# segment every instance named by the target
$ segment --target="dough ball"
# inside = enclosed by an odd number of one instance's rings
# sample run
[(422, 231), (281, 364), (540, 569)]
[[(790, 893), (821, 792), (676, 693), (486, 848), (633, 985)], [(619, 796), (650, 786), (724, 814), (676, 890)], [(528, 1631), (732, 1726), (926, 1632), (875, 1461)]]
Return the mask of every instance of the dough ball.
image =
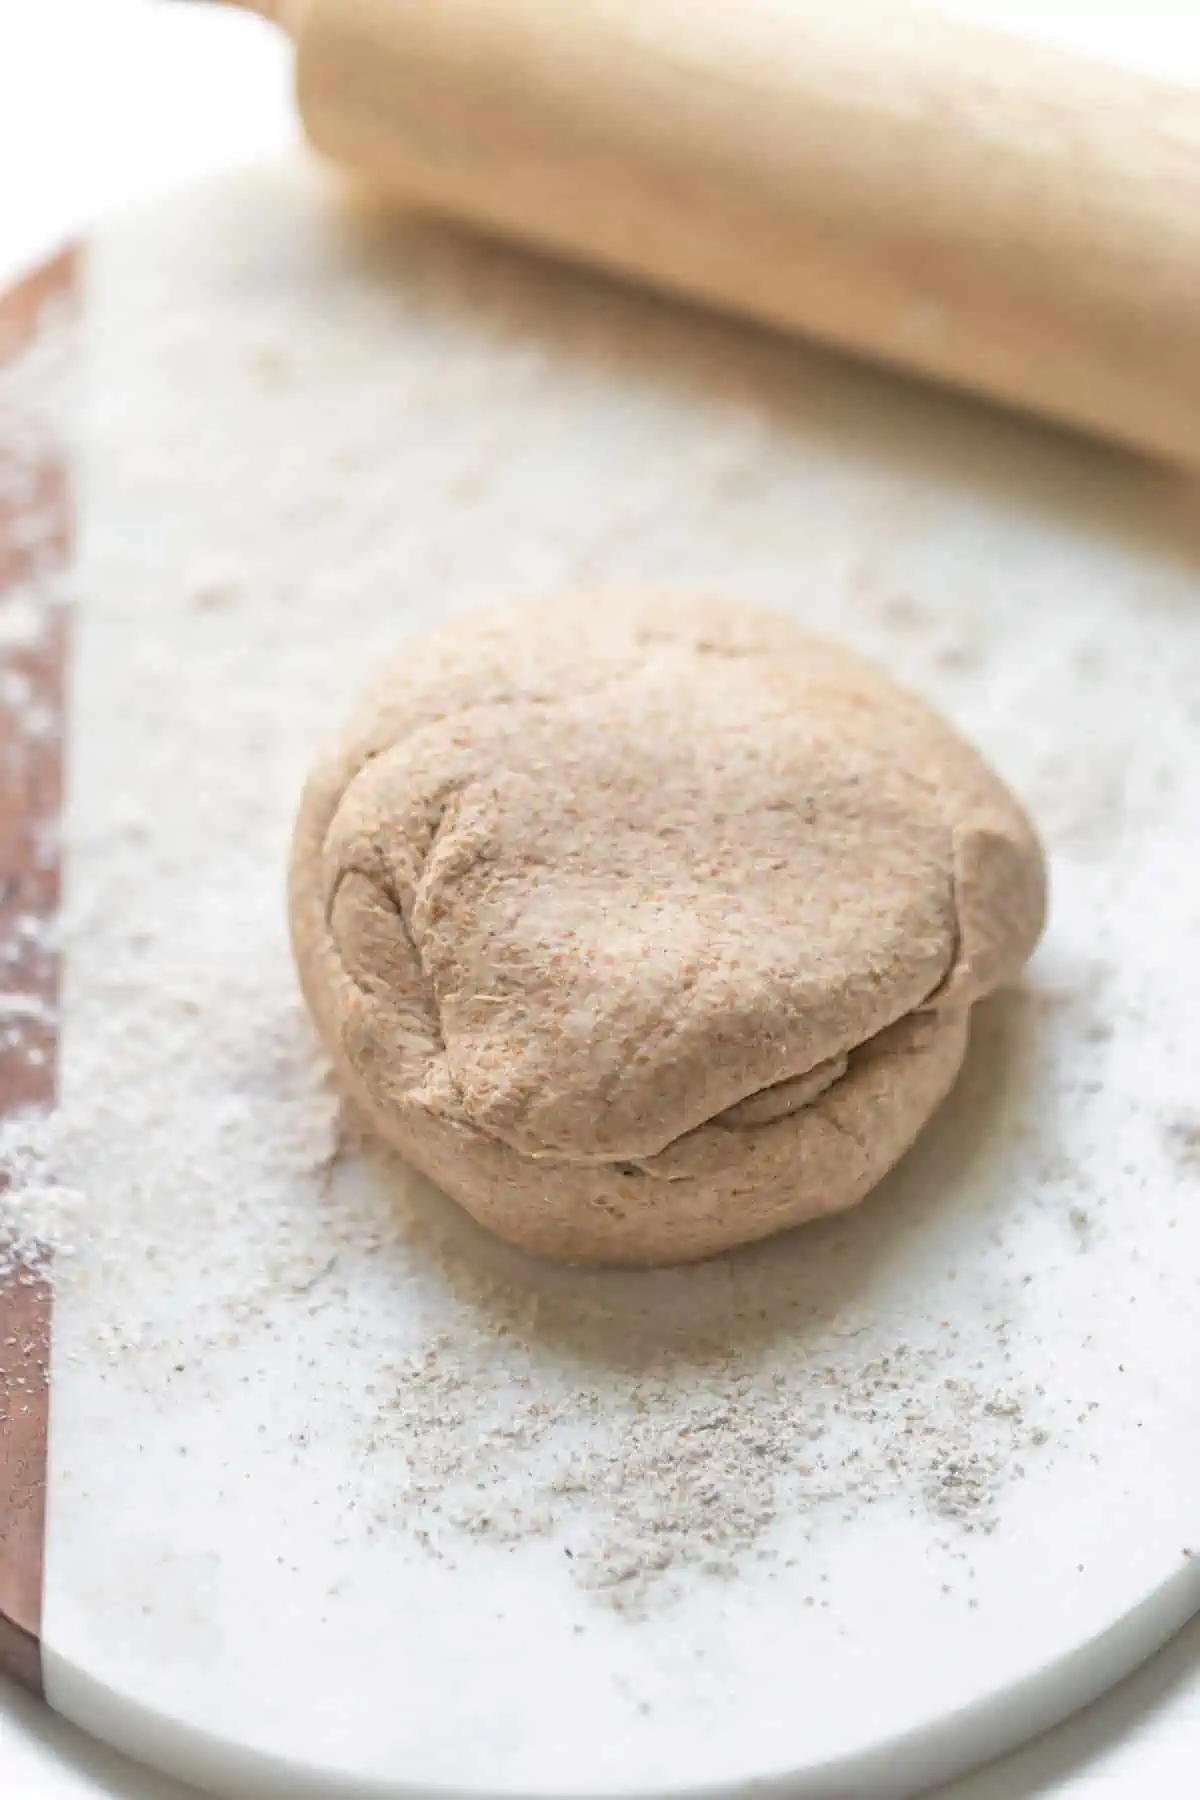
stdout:
[(775, 616), (715, 601), (602, 599), (516, 608), (466, 621), (408, 646), (308, 782), (296, 829), (289, 891), (294, 948), (306, 999), (345, 1086), (384, 1138), (498, 1236), (553, 1259), (621, 1265), (665, 1264), (701, 1258), (855, 1204), (895, 1164), (952, 1085), (964, 1056), (971, 1003), (1018, 973), (1042, 929), (1045, 868), (1033, 829), (997, 776), (940, 718), (851, 654)]

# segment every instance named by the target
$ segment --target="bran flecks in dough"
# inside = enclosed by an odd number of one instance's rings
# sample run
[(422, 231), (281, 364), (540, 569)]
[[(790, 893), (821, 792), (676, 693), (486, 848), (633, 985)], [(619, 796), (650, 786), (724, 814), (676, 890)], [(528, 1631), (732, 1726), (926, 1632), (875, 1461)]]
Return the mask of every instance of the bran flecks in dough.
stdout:
[(953, 1084), (964, 1056), (971, 1004), (1018, 973), (1041, 932), (1046, 884), (1041, 850), (1025, 814), (978, 754), (929, 709), (851, 654), (774, 616), (712, 600), (603, 598), (505, 609), (415, 641), (358, 710), (342, 743), (310, 777), (295, 830), (290, 895), (294, 949), (307, 1001), (347, 1089), (387, 1141), (500, 1237), (555, 1259), (638, 1266), (694, 1260), (855, 1204), (894, 1165)]

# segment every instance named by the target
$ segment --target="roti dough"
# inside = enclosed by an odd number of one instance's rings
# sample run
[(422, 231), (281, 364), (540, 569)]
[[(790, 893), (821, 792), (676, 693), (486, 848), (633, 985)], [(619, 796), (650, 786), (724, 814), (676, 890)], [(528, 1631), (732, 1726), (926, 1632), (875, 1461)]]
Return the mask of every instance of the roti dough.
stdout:
[(773, 615), (713, 600), (602, 598), (513, 608), (464, 621), (408, 645), (308, 781), (295, 831), (289, 891), (293, 944), (305, 997), (346, 1089), (385, 1140), (500, 1237), (556, 1260), (644, 1266), (697, 1259), (853, 1205), (894, 1165), (951, 1087), (964, 1057), (971, 1004), (1018, 974), (1042, 930), (1044, 862), (1030, 821), (980, 756), (928, 708), (847, 651)]

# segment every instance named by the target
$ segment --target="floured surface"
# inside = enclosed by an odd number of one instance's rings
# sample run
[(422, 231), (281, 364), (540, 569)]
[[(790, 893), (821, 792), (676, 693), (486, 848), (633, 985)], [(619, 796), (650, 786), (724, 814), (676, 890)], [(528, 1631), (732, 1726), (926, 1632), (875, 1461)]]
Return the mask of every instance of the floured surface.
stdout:
[[(74, 699), (62, 1117), (39, 1148), (45, 1187), (84, 1199), (59, 1279), (46, 1640), (62, 1698), (80, 1668), (151, 1708), (302, 1761), (426, 1782), (543, 1791), (683, 1785), (803, 1766), (880, 1741), (1041, 1667), (1182, 1569), (1196, 1537), (1200, 1124), (1190, 1072), (1200, 986), (1193, 828), (1200, 750), (1200, 573), (1186, 492), (1134, 465), (805, 356), (802, 352), (425, 231), (341, 219), (306, 180), (271, 172), (231, 181), (104, 236), (93, 257), (86, 351), (91, 375)], [(1052, 927), (1025, 989), (982, 1010), (962, 1087), (904, 1167), (859, 1214), (690, 1272), (617, 1277), (553, 1272), (501, 1250), (396, 1166), (361, 1151), (325, 1080), (288, 961), (281, 880), (292, 808), (313, 747), (405, 632), (487, 601), (636, 583), (728, 590), (840, 634), (948, 711), (1030, 803), (1054, 859)]]

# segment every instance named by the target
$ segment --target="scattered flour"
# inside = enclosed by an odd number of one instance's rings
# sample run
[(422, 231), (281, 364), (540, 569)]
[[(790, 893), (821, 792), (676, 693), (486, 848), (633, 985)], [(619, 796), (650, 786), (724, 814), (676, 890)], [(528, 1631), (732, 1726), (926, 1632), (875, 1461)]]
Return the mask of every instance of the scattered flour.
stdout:
[[(60, 1111), (9, 1117), (0, 1128), (0, 1243), (53, 1249), (64, 1289), (62, 1351), (100, 1391), (123, 1389), (159, 1422), (227, 1411), (278, 1362), (289, 1369), (289, 1414), (264, 1396), (253, 1428), (310, 1474), (331, 1451), (307, 1417), (339, 1417), (339, 1533), (402, 1538), (450, 1560), (468, 1543), (554, 1542), (578, 1587), (632, 1619), (670, 1601), (688, 1579), (718, 1580), (793, 1557), (796, 1520), (810, 1539), (888, 1507), (922, 1517), (945, 1559), (1003, 1525), (1006, 1494), (1095, 1407), (1076, 1375), (1053, 1380), (1036, 1305), (1045, 1285), (1081, 1278), (1073, 1206), (1097, 1221), (1116, 1205), (1111, 1144), (1092, 1110), (1139, 1004), (1170, 977), (1151, 957), (1122, 985), (1123, 915), (1173, 801), (1161, 774), (1183, 741), (1178, 677), (1130, 618), (1122, 640), (1160, 729), (1139, 758), (1121, 736), (1091, 770), (1061, 748), (1120, 722), (1113, 666), (1071, 671), (1101, 597), (1052, 606), (1053, 574), (1032, 566), (1011, 594), (999, 519), (978, 502), (976, 590), (932, 550), (948, 527), (928, 481), (851, 454), (864, 423), (839, 412), (838, 381), (780, 347), (430, 233), (323, 222), (264, 177), (108, 238), (95, 263), (72, 735)], [(404, 632), (485, 601), (635, 580), (738, 591), (844, 633), (959, 717), (1014, 779), (1049, 798), (1059, 883), (1054, 941), (1029, 994), (987, 1008), (960, 1092), (905, 1169), (856, 1217), (684, 1273), (613, 1277), (544, 1270), (493, 1244), (376, 1149), (341, 1112), (298, 1001), (284, 934), (282, 871), (296, 792), (315, 742)], [(21, 588), (0, 606), (4, 650), (38, 642), (42, 601)], [(20, 1028), (38, 1002), (16, 987), (0, 1002), (0, 1030)], [(1132, 1167), (1151, 1129), (1129, 1107), (1119, 1121)], [(1186, 1008), (1163, 1029), (1162, 1069), (1182, 1042)], [(1099, 817), (1119, 764), (1121, 808)]]

